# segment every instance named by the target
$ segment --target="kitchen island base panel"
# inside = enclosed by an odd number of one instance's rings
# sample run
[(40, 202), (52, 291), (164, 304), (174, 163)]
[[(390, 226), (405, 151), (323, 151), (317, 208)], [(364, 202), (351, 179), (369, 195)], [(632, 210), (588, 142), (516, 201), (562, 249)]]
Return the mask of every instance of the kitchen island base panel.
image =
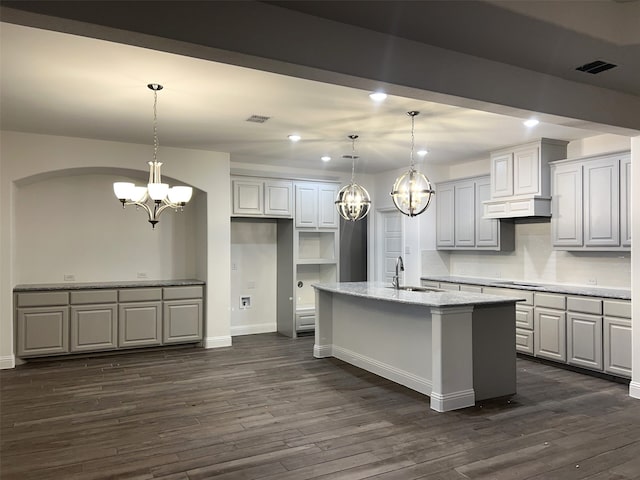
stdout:
[[(515, 349), (513, 349), (515, 305), (432, 307), (399, 303), (342, 295), (316, 289), (317, 313), (314, 352), (316, 358), (334, 357), (429, 396), (431, 409), (441, 412), (472, 406), (479, 400), (515, 394)], [(497, 336), (500, 340), (497, 345), (493, 341)], [(503, 344), (512, 348), (502, 348)]]

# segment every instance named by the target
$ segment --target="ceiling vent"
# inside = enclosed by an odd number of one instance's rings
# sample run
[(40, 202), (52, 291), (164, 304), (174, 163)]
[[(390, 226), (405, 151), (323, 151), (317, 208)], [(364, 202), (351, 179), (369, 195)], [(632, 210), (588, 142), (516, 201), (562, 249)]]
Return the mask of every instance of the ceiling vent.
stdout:
[(272, 117), (267, 116), (257, 115), (251, 115), (250, 117), (246, 119), (247, 122), (258, 123), (264, 123)]
[(585, 64), (576, 68), (576, 70), (592, 74), (597, 74), (610, 69), (617, 67), (617, 65), (599, 60), (598, 60)]

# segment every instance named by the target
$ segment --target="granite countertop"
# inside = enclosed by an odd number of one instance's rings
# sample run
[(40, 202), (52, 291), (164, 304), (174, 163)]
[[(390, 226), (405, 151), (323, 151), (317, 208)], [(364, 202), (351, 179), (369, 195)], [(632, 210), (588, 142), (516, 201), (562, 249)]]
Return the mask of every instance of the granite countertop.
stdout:
[(459, 306), (504, 304), (523, 300), (525, 299), (517, 296), (510, 297), (466, 292), (444, 291), (429, 291), (425, 292), (415, 291), (397, 290), (386, 283), (378, 282), (343, 282), (339, 283), (313, 284), (314, 289), (340, 294), (376, 300), (388, 301), (405, 304), (420, 305), (432, 307), (448, 307)]
[(631, 299), (631, 289), (588, 286), (565, 284), (553, 284), (521, 281), (517, 280), (507, 280), (475, 277), (455, 276), (422, 276), (421, 280), (444, 282), (459, 283), (474, 285), (507, 288), (532, 291), (596, 297), (629, 300)]
[(154, 287), (181, 286), (201, 285), (205, 285), (204, 281), (193, 279), (181, 279), (177, 280), (156, 280), (134, 281), (104, 282), (68, 283), (30, 284), (15, 285), (13, 292), (45, 291), (68, 290), (114, 289), (121, 288)]

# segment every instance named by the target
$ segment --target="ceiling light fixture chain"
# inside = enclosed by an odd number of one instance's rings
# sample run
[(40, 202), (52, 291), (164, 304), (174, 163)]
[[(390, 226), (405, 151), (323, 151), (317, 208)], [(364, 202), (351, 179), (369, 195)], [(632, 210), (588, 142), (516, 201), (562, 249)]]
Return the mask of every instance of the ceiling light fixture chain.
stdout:
[[(360, 220), (365, 217), (369, 212), (371, 204), (370, 196), (367, 190), (363, 187), (355, 183), (355, 161), (358, 157), (355, 152), (355, 143), (359, 135), (352, 134), (348, 136), (352, 143), (352, 154), (350, 155), (352, 162), (352, 169), (351, 182), (340, 189), (337, 196), (335, 203), (338, 212), (343, 219), (354, 222)], [(343, 158), (349, 158), (346, 154)]]
[[(153, 127), (154, 145), (153, 160), (148, 162), (149, 168), (149, 181), (146, 187), (136, 185), (130, 182), (117, 182), (113, 183), (114, 192), (124, 208), (128, 205), (133, 205), (144, 209), (148, 215), (148, 220), (153, 229), (158, 222), (158, 217), (165, 209), (170, 208), (177, 210), (183, 210), (183, 208), (191, 198), (193, 192), (192, 187), (182, 186), (169, 187), (167, 183), (162, 183), (161, 174), (162, 163), (157, 160), (159, 149), (157, 111), (157, 92), (164, 88), (159, 84), (149, 84), (146, 86), (154, 92), (153, 117)], [(151, 198), (151, 206), (146, 202)]]
[(410, 111), (406, 113), (411, 117), (411, 139), (410, 166), (408, 171), (396, 179), (392, 188), (391, 195), (395, 207), (403, 214), (412, 217), (416, 216), (424, 212), (430, 204), (432, 197), (435, 192), (428, 178), (415, 168), (414, 154), (415, 140), (415, 117), (420, 113), (417, 111)]

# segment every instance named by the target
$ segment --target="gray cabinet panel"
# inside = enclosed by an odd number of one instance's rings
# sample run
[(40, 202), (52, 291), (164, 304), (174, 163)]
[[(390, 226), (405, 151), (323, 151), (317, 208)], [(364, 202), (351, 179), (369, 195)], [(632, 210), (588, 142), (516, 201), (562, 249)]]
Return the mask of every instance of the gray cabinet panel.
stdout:
[(525, 353), (530, 355), (534, 355), (534, 331), (520, 328), (516, 328), (516, 351), (521, 353)]
[(563, 362), (566, 362), (566, 313), (562, 311), (536, 307), (534, 312), (535, 318), (534, 336), (535, 356)]
[(450, 184), (437, 185), (436, 212), (436, 245), (438, 248), (445, 247), (455, 247), (454, 226), (454, 186)]
[(490, 177), (476, 179), (475, 200), (475, 243), (477, 247), (499, 247), (500, 243), (499, 233), (500, 221), (496, 219), (487, 219), (483, 218), (484, 214), (484, 207), (483, 202), (490, 200), (490, 189), (491, 191)]
[(16, 302), (17, 307), (27, 307), (50, 306), (67, 305), (69, 301), (69, 293), (66, 291), (56, 291), (54, 292), (39, 292), (17, 293), (16, 296), (17, 297)]
[(567, 359), (569, 364), (602, 371), (603, 367), (602, 317), (600, 316), (571, 312), (567, 312)]
[(476, 212), (475, 207), (475, 185), (474, 181), (456, 182), (454, 189), (454, 235), (456, 247), (475, 247), (475, 216)]
[(620, 161), (620, 216), (621, 238), (621, 245), (625, 247), (631, 247), (631, 226), (632, 222), (631, 217), (631, 164), (630, 154), (625, 154)]
[(629, 319), (610, 317), (604, 317), (604, 368), (605, 372), (630, 378), (632, 374), (632, 341), (631, 320)]
[(186, 300), (181, 301), (164, 301), (163, 324), (163, 343), (172, 343), (194, 341), (198, 341), (202, 339), (202, 321), (203, 317), (202, 308), (202, 300)]
[(584, 204), (584, 243), (586, 247), (597, 246), (620, 246), (619, 205), (619, 159), (615, 157), (586, 163), (583, 168)]
[(551, 222), (553, 246), (562, 247), (581, 247), (583, 243), (583, 228), (582, 165), (578, 164), (555, 165), (552, 170), (552, 218)]
[(162, 300), (162, 288), (130, 288), (128, 289), (123, 289), (119, 290), (118, 298), (119, 302), (128, 302), (147, 301)]
[(203, 286), (198, 285), (196, 286), (188, 286), (166, 287), (163, 290), (163, 296), (164, 300), (196, 299), (203, 297)]
[(70, 304), (97, 304), (116, 303), (118, 295), (117, 290), (110, 290), (97, 289), (93, 290), (86, 290), (70, 291)]
[(154, 345), (158, 345), (162, 343), (162, 339), (161, 302), (144, 302), (128, 304), (120, 304), (118, 315), (118, 343), (119, 347), (132, 347)]
[(22, 357), (48, 355), (65, 353), (69, 352), (69, 307), (65, 306), (53, 307), (43, 307), (21, 308), (17, 309), (17, 356)]
[(533, 330), (534, 326), (534, 309), (532, 306), (522, 305), (519, 301), (516, 305), (516, 327), (526, 329)]
[(103, 305), (71, 306), (71, 332), (70, 339), (72, 352), (107, 350), (117, 348), (117, 304), (107, 304)]

